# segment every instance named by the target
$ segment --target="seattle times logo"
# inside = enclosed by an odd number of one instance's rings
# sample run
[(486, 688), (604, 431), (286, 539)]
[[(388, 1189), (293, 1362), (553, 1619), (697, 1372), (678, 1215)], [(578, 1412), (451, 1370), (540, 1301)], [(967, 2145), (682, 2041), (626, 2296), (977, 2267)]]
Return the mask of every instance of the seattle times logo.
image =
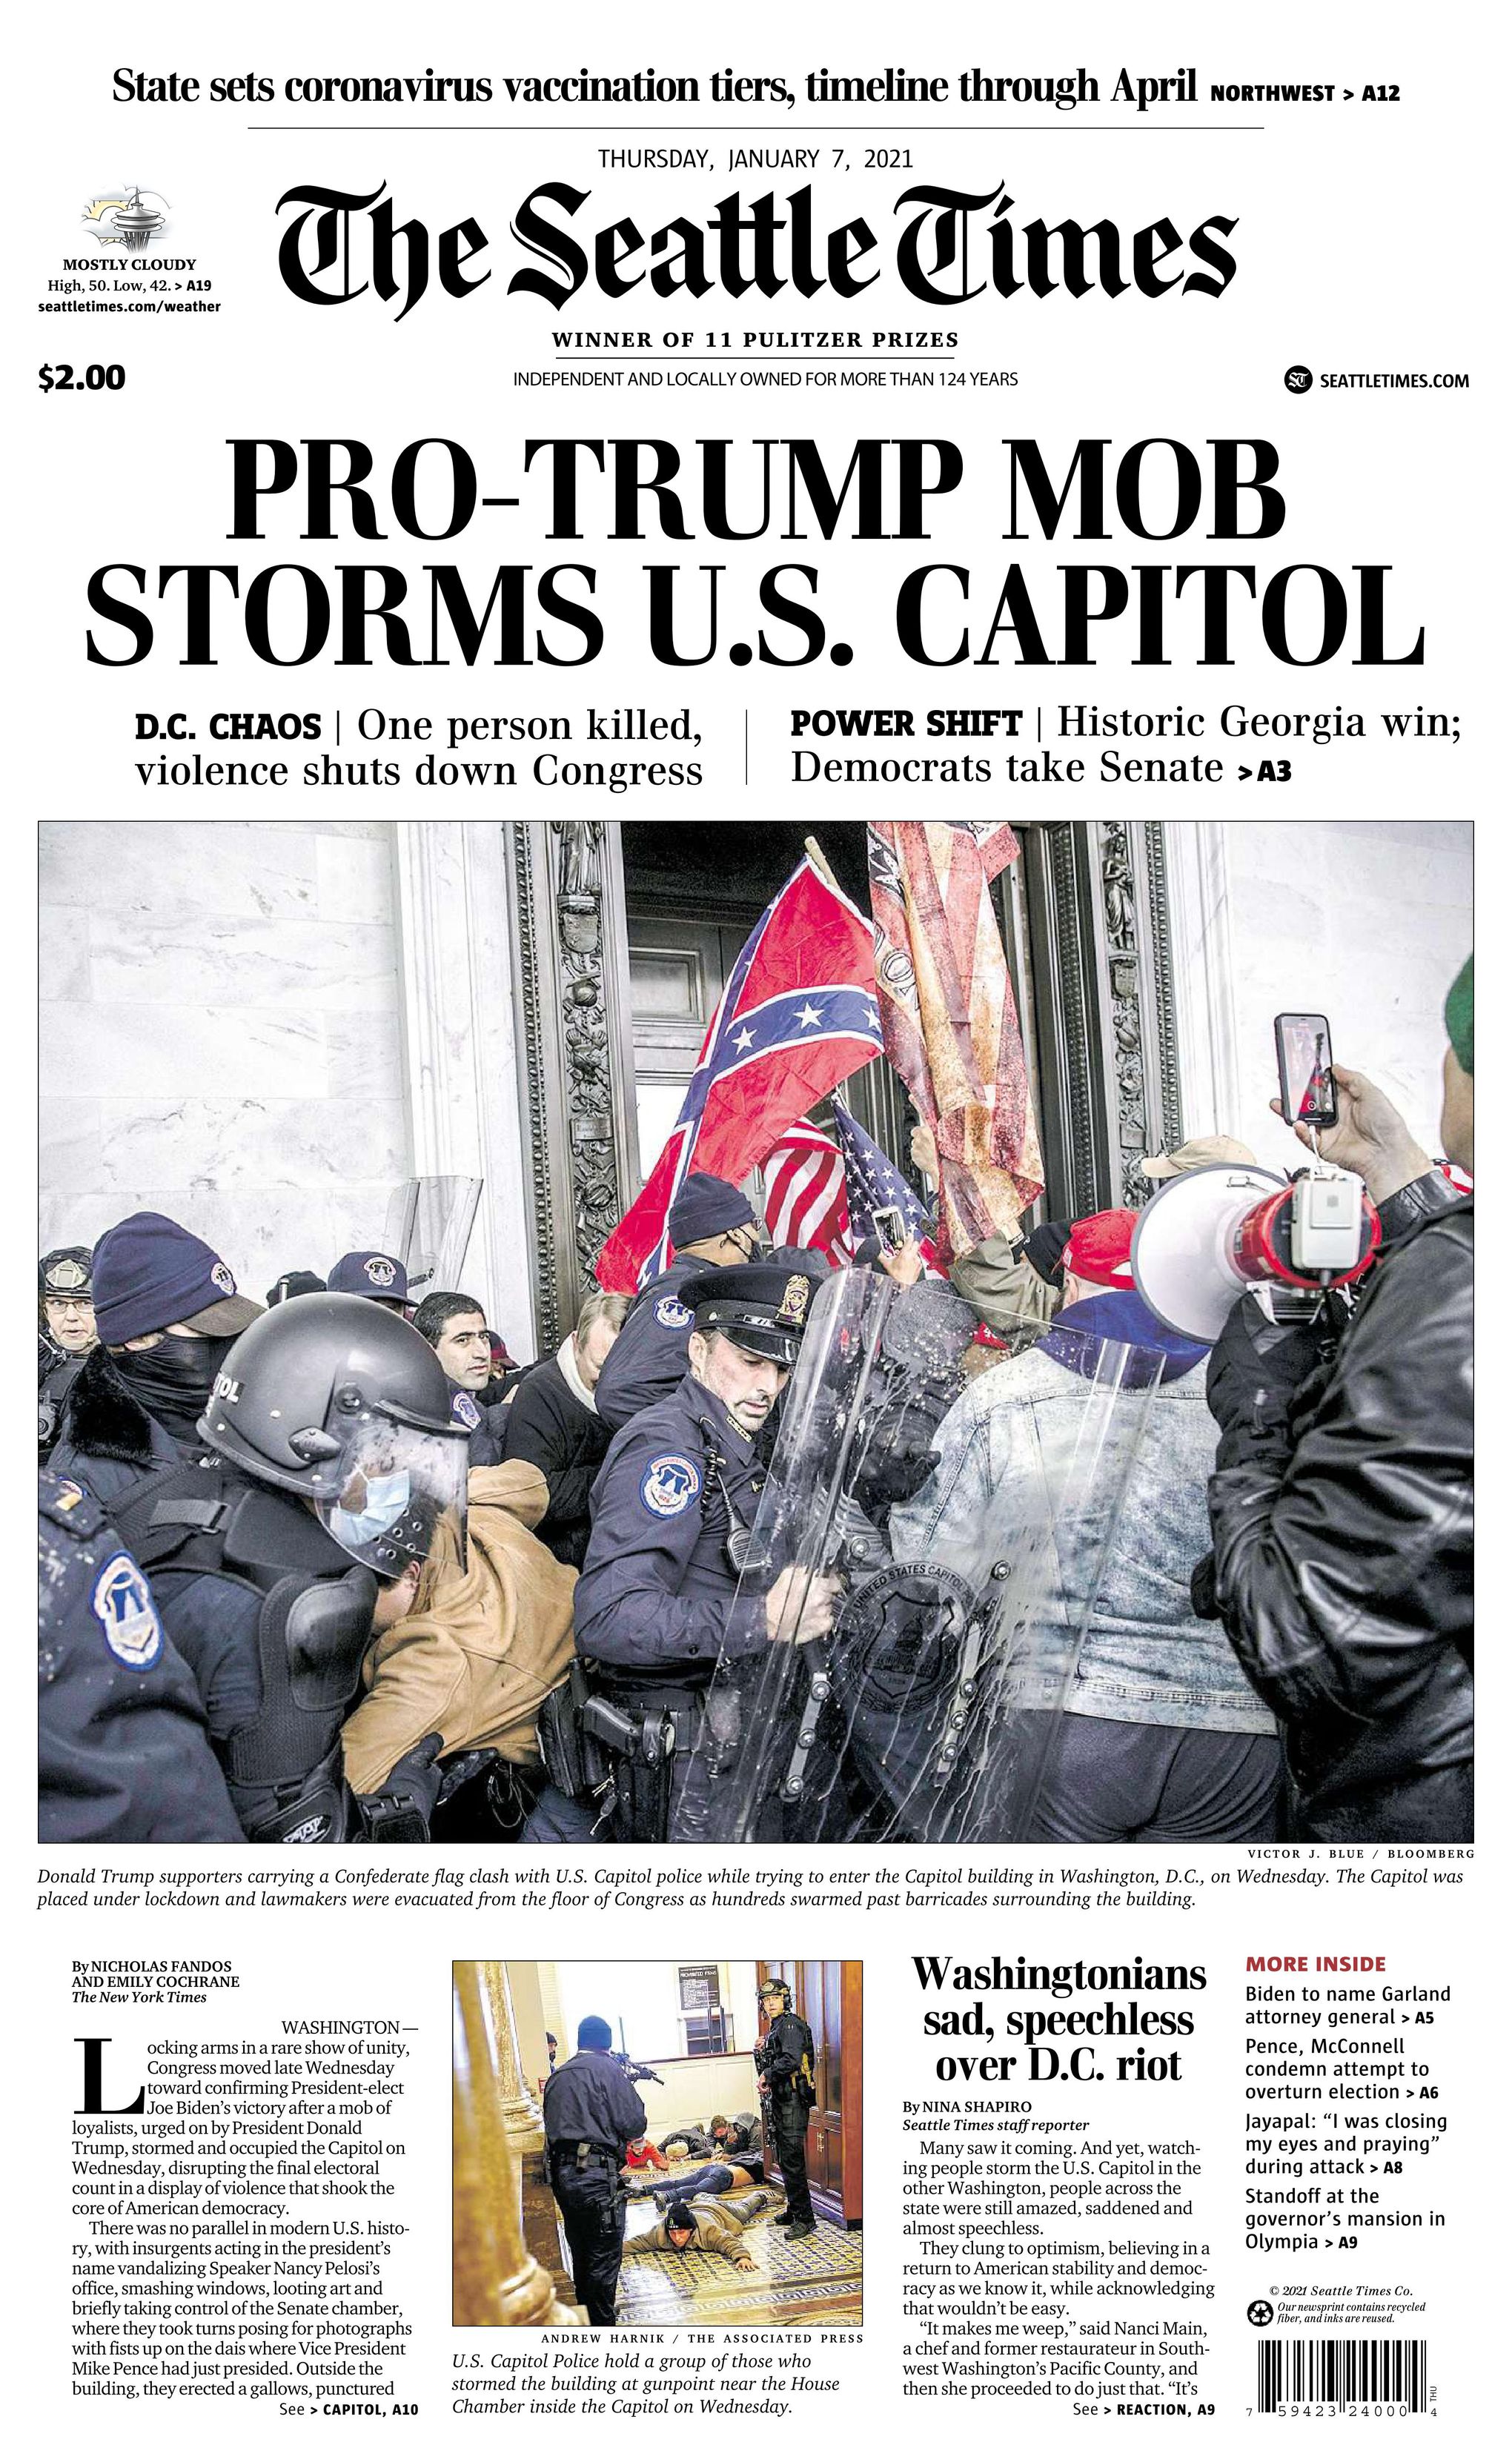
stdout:
[(100, 246), (120, 246), (130, 253), (142, 250), (162, 235), (167, 226), (168, 202), (159, 192), (129, 182), (117, 191), (93, 196), (84, 207), (81, 219)]

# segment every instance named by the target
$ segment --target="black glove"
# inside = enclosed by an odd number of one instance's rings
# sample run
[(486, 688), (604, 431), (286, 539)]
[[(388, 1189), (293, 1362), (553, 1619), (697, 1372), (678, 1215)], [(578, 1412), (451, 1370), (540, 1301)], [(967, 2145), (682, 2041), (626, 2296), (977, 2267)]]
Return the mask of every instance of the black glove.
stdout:
[(1199, 1620), (1214, 1620), (1220, 1616), (1216, 1594), (1216, 1561), (1214, 1553), (1210, 1549), (1193, 1568), (1190, 1583), (1190, 1597), (1193, 1613)]
[(431, 1733), (396, 1764), (380, 1789), (356, 1796), (364, 1829), (359, 1836), (372, 1844), (428, 1842), (428, 1823), (444, 1777), (436, 1761), (445, 1740), (440, 1733)]
[(1070, 1225), (1052, 1221), (1042, 1224), (1029, 1233), (1023, 1244), (1025, 1258), (1040, 1278), (1049, 1285), (1057, 1287), (1062, 1285), (1061, 1262), (1070, 1234)]
[(1222, 1430), (1218, 1465), (1233, 1464), (1257, 1443), (1284, 1432), (1291, 1405), (1303, 1381), (1335, 1356), (1338, 1341), (1327, 1323), (1289, 1321), (1276, 1323), (1267, 1318), (1258, 1299), (1245, 1293), (1234, 1302), (1209, 1362), (1206, 1386), (1209, 1409)]
[(929, 1449), (911, 1450), (874, 1447), (865, 1457), (851, 1485), (852, 1495), (868, 1516), (874, 1518), (896, 1504), (907, 1502), (921, 1488), (938, 1467), (940, 1454)]

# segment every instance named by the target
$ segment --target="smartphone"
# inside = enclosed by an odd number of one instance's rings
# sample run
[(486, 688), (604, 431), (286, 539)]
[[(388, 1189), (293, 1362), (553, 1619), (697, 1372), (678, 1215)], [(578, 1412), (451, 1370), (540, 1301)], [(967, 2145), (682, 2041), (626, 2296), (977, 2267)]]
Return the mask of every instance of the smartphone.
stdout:
[(909, 1242), (909, 1232), (899, 1207), (884, 1207), (874, 1210), (873, 1219), (882, 1247), (887, 1252), (900, 1252)]
[(1332, 1068), (1331, 1036), (1327, 1017), (1316, 1012), (1282, 1012), (1274, 1020), (1278, 1071), (1283, 1115), (1289, 1123), (1301, 1122), (1321, 1129), (1332, 1128), (1338, 1121), (1338, 1095)]

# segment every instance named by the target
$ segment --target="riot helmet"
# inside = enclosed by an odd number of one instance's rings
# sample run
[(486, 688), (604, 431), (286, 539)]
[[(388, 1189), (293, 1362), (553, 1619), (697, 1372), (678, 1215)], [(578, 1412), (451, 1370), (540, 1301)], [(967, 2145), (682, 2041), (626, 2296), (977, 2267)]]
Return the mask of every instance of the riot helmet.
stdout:
[(402, 1318), (371, 1299), (323, 1292), (289, 1301), (261, 1315), (229, 1350), (197, 1431), (210, 1449), (253, 1476), (309, 1501), (327, 1530), (357, 1562), (391, 1579), (428, 1556), (444, 1522), (455, 1535), (457, 1558), (465, 1558), (468, 1433), (451, 1418), (451, 1387), (428, 1345)]
[(772, 1998), (779, 1999), (784, 2009), (791, 2009), (792, 2005), (792, 1996), (791, 1987), (783, 1978), (768, 1977), (758, 1987), (758, 1997), (763, 2003)]

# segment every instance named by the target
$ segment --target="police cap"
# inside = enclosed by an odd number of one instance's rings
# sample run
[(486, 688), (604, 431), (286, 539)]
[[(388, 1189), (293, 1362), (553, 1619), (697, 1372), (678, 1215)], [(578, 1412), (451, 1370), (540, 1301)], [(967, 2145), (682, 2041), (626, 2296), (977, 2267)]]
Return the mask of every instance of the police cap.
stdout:
[(816, 1285), (809, 1274), (774, 1264), (730, 1266), (715, 1271), (683, 1286), (680, 1294), (695, 1314), (695, 1330), (718, 1332), (750, 1353), (770, 1358), (788, 1370), (795, 1364)]
[(89, 1295), (93, 1265), (92, 1249), (85, 1245), (56, 1248), (39, 1260), (39, 1292), (42, 1297), (79, 1298)]

